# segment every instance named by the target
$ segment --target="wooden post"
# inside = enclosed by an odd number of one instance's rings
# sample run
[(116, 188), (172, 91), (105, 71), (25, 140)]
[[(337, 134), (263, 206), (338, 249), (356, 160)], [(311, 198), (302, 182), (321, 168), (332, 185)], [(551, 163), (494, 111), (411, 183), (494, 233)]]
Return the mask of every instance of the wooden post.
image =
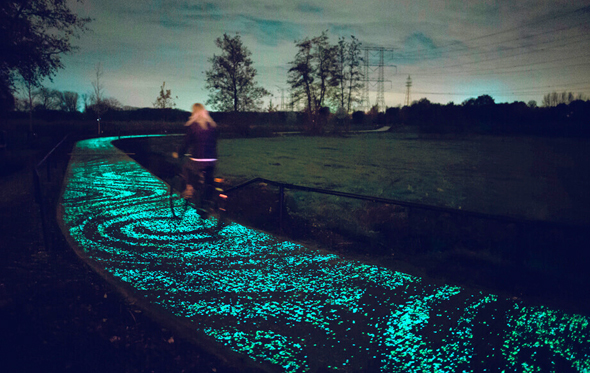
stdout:
[(279, 224), (280, 232), (283, 233), (283, 223), (284, 203), (284, 186), (280, 184), (279, 197)]

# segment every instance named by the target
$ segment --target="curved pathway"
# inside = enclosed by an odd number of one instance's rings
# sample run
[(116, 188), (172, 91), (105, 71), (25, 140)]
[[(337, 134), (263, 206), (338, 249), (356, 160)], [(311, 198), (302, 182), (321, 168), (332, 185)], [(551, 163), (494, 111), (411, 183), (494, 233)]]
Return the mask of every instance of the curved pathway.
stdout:
[(529, 307), (522, 303), (453, 286), (429, 284), (416, 277), (315, 250), (233, 223), (212, 234), (213, 221), (203, 220), (193, 211), (187, 211), (182, 221), (173, 219), (168, 205), (167, 186), (111, 144), (113, 137), (79, 141), (73, 152), (64, 186), (59, 216), (63, 230), (75, 251), (100, 273), (128, 295), (198, 340), (204, 341), (246, 364), (269, 371), (304, 372), (329, 371), (448, 372), (518, 371), (523, 372), (590, 372), (590, 327), (589, 318), (544, 307)]

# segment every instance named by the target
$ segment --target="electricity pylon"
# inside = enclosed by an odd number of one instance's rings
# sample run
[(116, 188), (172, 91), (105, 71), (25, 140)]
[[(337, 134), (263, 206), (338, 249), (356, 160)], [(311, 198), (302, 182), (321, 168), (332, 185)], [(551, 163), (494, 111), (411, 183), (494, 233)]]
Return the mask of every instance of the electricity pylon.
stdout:
[(404, 104), (404, 106), (410, 106), (411, 97), (410, 94), (410, 89), (412, 85), (412, 81), (410, 76), (409, 75), (406, 84), (406, 94)]
[(284, 111), (285, 109), (284, 97), (285, 89), (278, 86), (277, 87), (281, 93), (281, 98), (280, 111)]
[[(385, 109), (384, 91), (385, 73), (385, 52), (393, 52), (393, 48), (375, 47), (364, 47), (364, 60), (363, 58), (364, 66), (364, 85), (361, 97), (361, 107), (368, 111), (371, 107), (369, 96), (369, 88), (370, 82), (376, 82), (377, 86), (377, 92), (376, 105), (381, 108)], [(373, 66), (370, 62), (370, 57), (376, 54), (370, 52), (377, 52), (379, 57), (379, 63)], [(377, 80), (371, 80), (369, 74), (376, 71), (378, 72), (378, 76)], [(396, 67), (396, 73), (397, 71), (397, 66), (393, 65), (387, 65)], [(370, 68), (376, 66), (376, 68)]]

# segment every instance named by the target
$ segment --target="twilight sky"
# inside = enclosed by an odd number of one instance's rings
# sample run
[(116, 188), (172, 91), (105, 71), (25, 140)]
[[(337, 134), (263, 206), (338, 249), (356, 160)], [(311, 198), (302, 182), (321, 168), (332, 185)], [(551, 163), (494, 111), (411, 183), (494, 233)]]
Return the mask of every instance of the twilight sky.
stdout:
[[(81, 94), (91, 92), (97, 63), (102, 63), (104, 73), (102, 79), (106, 97), (115, 97), (125, 106), (152, 107), (163, 81), (176, 98), (177, 108), (189, 110), (193, 102), (205, 102), (208, 98), (204, 82), (206, 70), (211, 66), (207, 59), (220, 52), (213, 42), (224, 33), (240, 33), (243, 43), (252, 53), (258, 83), (274, 94), (273, 104), (281, 104), (280, 88), (286, 89), (287, 70), (296, 53), (294, 40), (317, 36), (327, 29), (331, 44), (337, 43), (339, 37), (354, 35), (366, 46), (384, 47), (393, 51), (385, 53), (385, 84), (385, 102), (387, 106), (396, 106), (404, 103), (408, 74), (412, 77), (411, 100), (427, 97), (431, 101), (445, 104), (451, 100), (458, 104), (471, 97), (489, 93), (497, 102), (506, 102), (535, 100), (540, 104), (544, 93), (563, 90), (590, 95), (590, 0), (410, 0), (393, 1), (389, 0), (288, 0), (215, 0), (210, 2), (194, 0), (86, 0), (79, 4), (72, 0), (70, 7), (81, 16), (94, 18), (89, 27), (93, 30), (72, 41), (81, 50), (63, 57), (64, 66), (51, 81), (47, 80), (44, 85), (62, 91), (74, 91)], [(371, 83), (370, 102), (375, 104), (377, 85)], [(378, 67), (371, 66), (371, 79), (378, 79)], [(378, 53), (371, 52), (371, 64), (379, 63)]]

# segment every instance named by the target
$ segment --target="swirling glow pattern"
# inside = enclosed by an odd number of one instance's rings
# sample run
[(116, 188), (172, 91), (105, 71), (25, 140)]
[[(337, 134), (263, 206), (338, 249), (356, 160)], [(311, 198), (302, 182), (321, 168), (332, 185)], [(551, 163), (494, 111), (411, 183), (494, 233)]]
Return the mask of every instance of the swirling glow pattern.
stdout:
[(110, 276), (133, 287), (137, 295), (168, 311), (172, 317), (190, 319), (197, 335), (207, 336), (267, 367), (289, 372), (327, 370), (340, 371), (437, 372), (537, 372), (590, 371), (590, 329), (588, 318), (542, 307), (528, 307), (521, 303), (486, 294), (470, 292), (457, 286), (425, 284), (420, 278), (314, 250), (232, 223), (215, 233), (215, 221), (203, 220), (190, 208), (181, 221), (173, 219), (168, 206), (167, 186), (111, 145), (112, 138), (101, 138), (78, 143), (71, 160), (62, 199), (64, 230), (88, 259), (100, 264)]

